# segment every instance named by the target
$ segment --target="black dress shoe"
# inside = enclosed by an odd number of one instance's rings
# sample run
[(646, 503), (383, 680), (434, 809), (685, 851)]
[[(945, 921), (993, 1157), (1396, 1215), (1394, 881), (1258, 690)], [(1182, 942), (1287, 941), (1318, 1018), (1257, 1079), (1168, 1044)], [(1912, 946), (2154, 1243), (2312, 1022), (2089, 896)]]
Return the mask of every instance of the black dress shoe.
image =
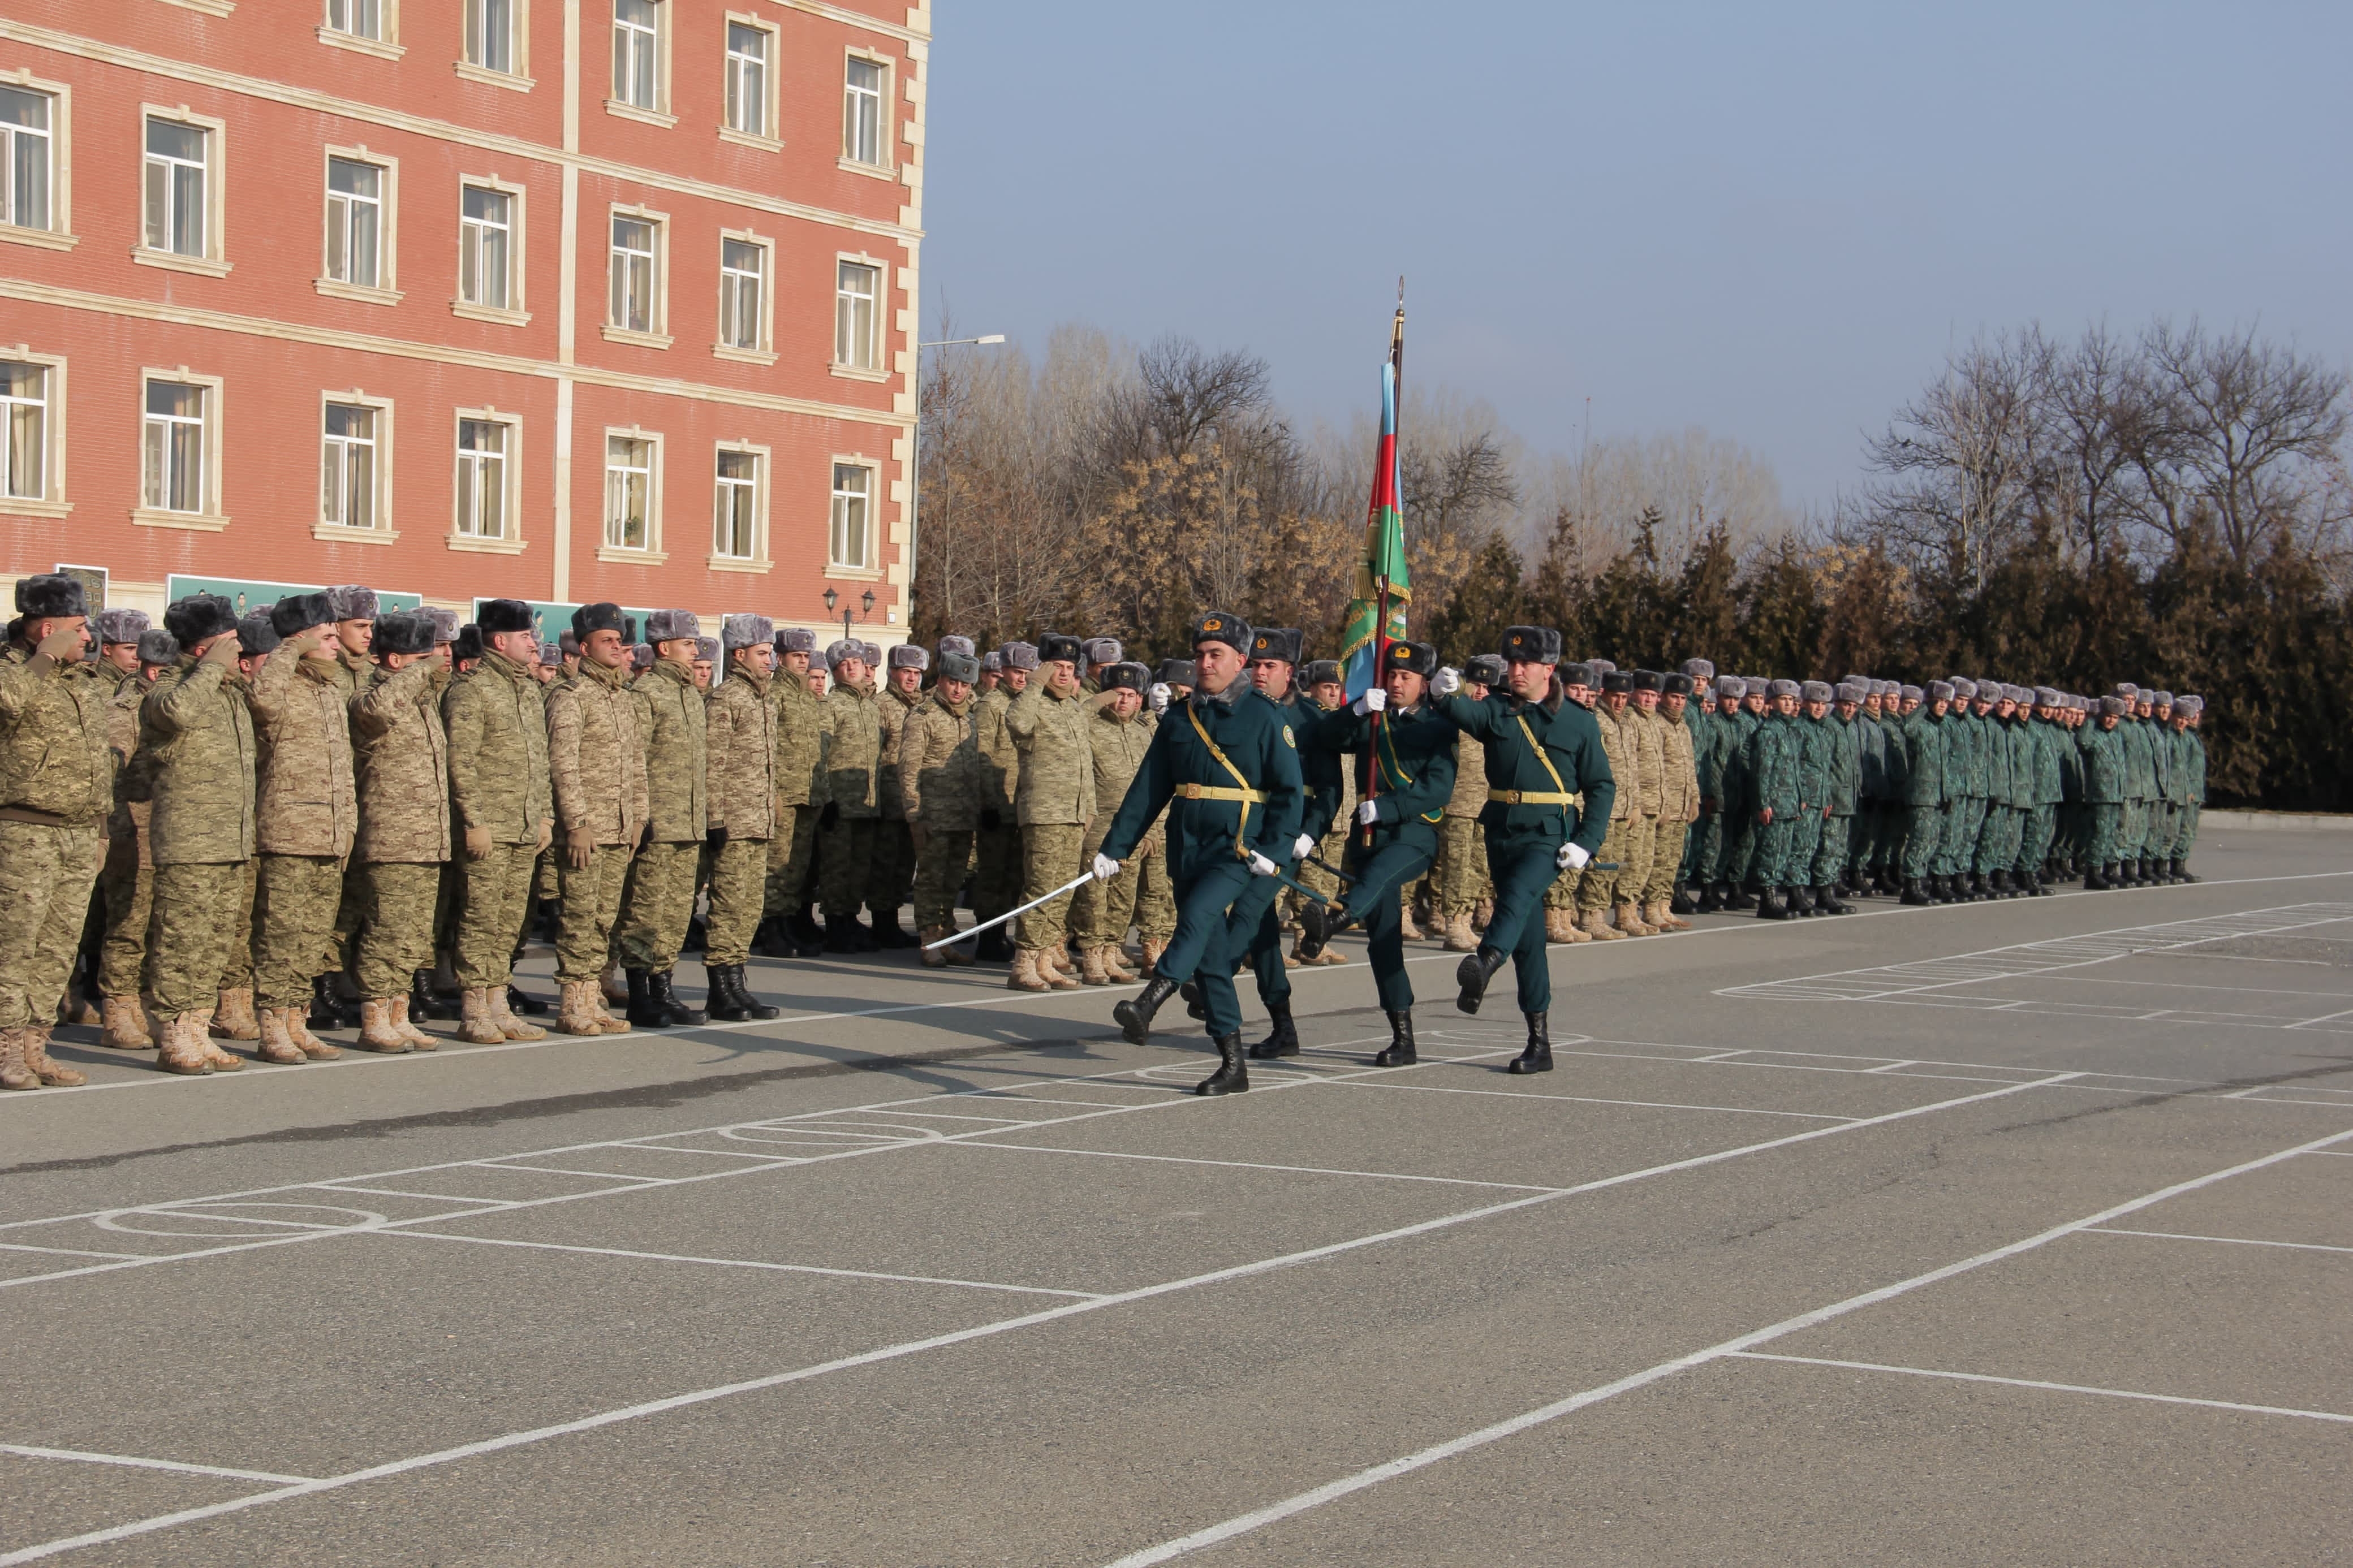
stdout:
[(1177, 983), (1155, 974), (1148, 978), (1143, 991), (1135, 996), (1123, 999), (1113, 1007), (1114, 1018), (1125, 1037), (1132, 1044), (1142, 1045), (1147, 1042), (1153, 1016), (1168, 996), (1178, 990)]
[(1410, 1011), (1387, 1013), (1392, 1031), (1391, 1045), (1375, 1056), (1374, 1065), (1382, 1068), (1411, 1066), (1419, 1063)]
[(1217, 1096), (1247, 1091), (1250, 1087), (1240, 1035), (1237, 1032), (1219, 1038), (1215, 1042), (1219, 1052), (1220, 1065), (1217, 1071), (1195, 1087), (1194, 1093), (1202, 1096)]
[(1508, 1065), (1507, 1071), (1514, 1075), (1526, 1075), (1554, 1070), (1547, 1026), (1547, 1014), (1541, 1012), (1525, 1014), (1528, 1030), (1527, 1043), (1522, 1055)]
[(1300, 1045), (1288, 1000), (1268, 1001), (1267, 1005), (1272, 1027), (1268, 1037), (1249, 1047), (1249, 1056), (1253, 1059), (1264, 1060), (1299, 1055)]
[(1460, 992), (1457, 1000), (1458, 1009), (1464, 1014), (1475, 1016), (1483, 999), (1485, 990), (1493, 974), (1504, 963), (1506, 955), (1502, 952), (1483, 946), (1465, 957), (1459, 963), (1456, 976)]

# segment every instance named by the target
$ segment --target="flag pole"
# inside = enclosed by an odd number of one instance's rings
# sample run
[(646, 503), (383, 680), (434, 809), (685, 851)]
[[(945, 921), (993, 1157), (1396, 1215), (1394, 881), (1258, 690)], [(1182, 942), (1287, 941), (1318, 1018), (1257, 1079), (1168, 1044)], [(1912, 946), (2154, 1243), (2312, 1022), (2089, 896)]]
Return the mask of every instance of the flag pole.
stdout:
[[(1393, 320), (1389, 360), (1392, 374), (1392, 390), (1399, 429), (1396, 440), (1401, 441), (1403, 387), (1402, 384), (1405, 278), (1399, 276), (1398, 301)], [(1383, 684), (1388, 643), (1390, 579), (1385, 572), (1377, 583), (1377, 616), (1372, 683), (1377, 686)], [(1373, 715), (1370, 754), (1366, 773), (1366, 801), (1372, 801), (1377, 795), (1379, 780), (1379, 742), (1384, 733), (1385, 712)], [(1363, 826), (1361, 842), (1368, 848), (1373, 839), (1370, 824)], [(1392, 498), (1401, 510), (1403, 499), (1399, 493)], [(1397, 470), (1394, 459), (1398, 447), (1392, 445), (1393, 477)]]

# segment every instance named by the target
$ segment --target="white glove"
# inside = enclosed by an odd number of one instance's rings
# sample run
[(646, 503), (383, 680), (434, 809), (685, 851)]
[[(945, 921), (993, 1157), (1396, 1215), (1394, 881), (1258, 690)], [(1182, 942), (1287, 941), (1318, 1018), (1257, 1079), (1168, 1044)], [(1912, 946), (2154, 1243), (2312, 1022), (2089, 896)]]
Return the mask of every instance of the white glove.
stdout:
[(1461, 684), (1461, 671), (1451, 667), (1441, 667), (1432, 678), (1430, 688), (1433, 695), (1440, 697), (1449, 696), (1459, 690)]
[(1275, 863), (1261, 853), (1252, 852), (1249, 863), (1252, 874), (1261, 877), (1273, 877), (1278, 875), (1279, 869)]
[(1387, 695), (1384, 688), (1375, 687), (1369, 689), (1352, 704), (1351, 711), (1360, 717), (1380, 712), (1386, 710)]
[(1377, 800), (1366, 800), (1360, 803), (1356, 812), (1356, 819), (1360, 825), (1369, 826), (1375, 825), (1378, 820), (1378, 808)]
[(1574, 843), (1570, 842), (1563, 845), (1556, 857), (1556, 866), (1563, 870), (1582, 869), (1592, 859), (1589, 852)]
[(1166, 683), (1155, 682), (1147, 689), (1147, 700), (1152, 710), (1156, 714), (1165, 713), (1170, 701), (1171, 690)]
[(1293, 847), (1294, 860), (1303, 861), (1315, 848), (1318, 841), (1308, 834), (1302, 833), (1295, 841)]
[(1120, 868), (1120, 862), (1098, 852), (1093, 858), (1092, 868), (1093, 877), (1099, 881), (1109, 881), (1116, 877)]

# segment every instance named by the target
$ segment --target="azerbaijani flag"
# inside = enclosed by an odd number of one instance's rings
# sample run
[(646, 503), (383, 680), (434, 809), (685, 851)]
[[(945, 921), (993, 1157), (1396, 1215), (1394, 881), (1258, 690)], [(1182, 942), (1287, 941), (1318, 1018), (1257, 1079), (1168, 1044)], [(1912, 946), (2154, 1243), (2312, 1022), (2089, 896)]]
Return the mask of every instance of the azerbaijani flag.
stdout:
[[(1388, 641), (1406, 637), (1406, 606), (1409, 600), (1408, 560), (1402, 531), (1398, 442), (1398, 363), (1401, 359), (1403, 313), (1400, 308), (1393, 337), (1392, 355), (1382, 370), (1382, 422), (1368, 513), (1364, 557), (1356, 565), (1354, 593), (1345, 625), (1343, 658), (1346, 692), (1352, 700), (1377, 683), (1380, 656)], [(1388, 610), (1387, 626), (1380, 625), (1385, 589)]]

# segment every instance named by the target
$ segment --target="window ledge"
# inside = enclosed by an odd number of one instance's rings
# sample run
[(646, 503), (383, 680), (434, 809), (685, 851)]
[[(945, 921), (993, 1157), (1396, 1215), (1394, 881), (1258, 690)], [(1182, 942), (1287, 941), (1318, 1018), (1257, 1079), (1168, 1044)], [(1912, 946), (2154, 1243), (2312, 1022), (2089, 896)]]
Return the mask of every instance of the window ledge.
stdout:
[(778, 354), (771, 351), (747, 349), (722, 344), (713, 346), (712, 353), (717, 359), (762, 365), (772, 365), (777, 362)]
[(463, 79), (516, 91), (530, 92), (535, 85), (533, 79), (491, 69), (461, 59), (452, 63), (456, 75)]
[(521, 540), (497, 539), (453, 534), (445, 540), (446, 547), (454, 552), (512, 555), (519, 555), (527, 549), (527, 542)]
[(840, 171), (895, 183), (899, 177), (897, 169), (893, 165), (870, 163), (844, 156), (837, 159), (837, 166)]
[(311, 534), (315, 540), (353, 544), (388, 545), (396, 542), (401, 535), (396, 530), (359, 528), (320, 522), (313, 525)]
[(221, 531), (229, 525), (230, 519), (225, 515), (185, 512), (139, 507), (131, 510), (130, 520), (134, 525), (196, 531)]
[(733, 128), (723, 125), (717, 132), (721, 141), (767, 153), (780, 153), (785, 145), (781, 140), (765, 135), (742, 132)]
[(236, 0), (165, 0), (165, 3), (201, 12), (215, 16), (227, 16), (236, 9)]
[(831, 374), (836, 377), (879, 384), (890, 381), (896, 373), (883, 370), (867, 370), (834, 363), (829, 367)]
[(231, 271), (232, 264), (226, 261), (150, 249), (142, 246), (132, 247), (131, 256), (136, 264), (211, 277), (224, 277)]
[(314, 279), (314, 289), (322, 296), (353, 301), (385, 306), (396, 305), (405, 297), (402, 291), (387, 288), (356, 285), (332, 279), (321, 278)]
[(881, 567), (864, 568), (849, 566), (836, 563), (828, 563), (822, 575), (828, 580), (881, 582), (886, 574)]
[(45, 499), (0, 497), (0, 514), (20, 517), (48, 519), (62, 519), (73, 512), (74, 503)]
[(773, 563), (765, 560), (751, 560), (713, 554), (707, 558), (706, 565), (711, 571), (756, 574), (765, 574), (773, 569)]
[(322, 44), (387, 59), (400, 59), (406, 53), (405, 46), (336, 30), (321, 24), (316, 29), (317, 39)]
[(0, 223), (0, 240), (38, 247), (62, 251), (72, 250), (79, 243), (79, 237), (70, 234)]
[(617, 117), (637, 121), (666, 129), (674, 127), (678, 120), (675, 114), (648, 109), (625, 101), (607, 98), (605, 101), (606, 111)]
[(658, 566), (667, 562), (667, 552), (650, 550), (636, 550), (601, 544), (596, 552), (598, 561), (645, 566)]
[(659, 350), (668, 350), (675, 341), (672, 335), (635, 331), (606, 324), (600, 329), (606, 341)]
[(452, 300), (450, 306), (452, 316), (496, 324), (521, 327), (528, 324), (532, 319), (531, 312), (507, 308), (482, 306), (460, 300)]

